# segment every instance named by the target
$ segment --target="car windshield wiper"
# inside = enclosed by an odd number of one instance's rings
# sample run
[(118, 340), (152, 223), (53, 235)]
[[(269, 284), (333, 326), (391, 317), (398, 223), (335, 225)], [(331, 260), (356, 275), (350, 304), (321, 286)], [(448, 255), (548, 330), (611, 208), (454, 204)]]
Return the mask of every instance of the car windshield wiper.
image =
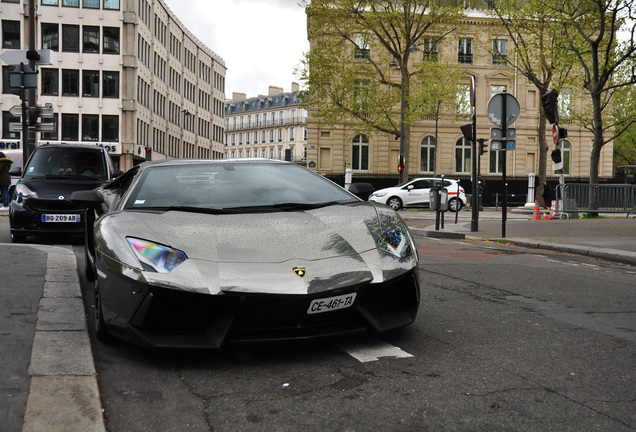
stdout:
[(354, 201), (328, 201), (330, 202), (312, 203), (300, 203), (296, 202), (282, 203), (267, 205), (254, 206), (236, 207), (227, 208), (227, 210), (233, 210), (242, 212), (259, 211), (298, 211), (311, 210), (326, 207), (333, 205), (344, 204), (349, 203)]
[(172, 211), (178, 211), (195, 213), (214, 214), (230, 214), (237, 213), (231, 209), (221, 209), (209, 208), (193, 206), (152, 206), (150, 207), (139, 207), (134, 210), (149, 210)]

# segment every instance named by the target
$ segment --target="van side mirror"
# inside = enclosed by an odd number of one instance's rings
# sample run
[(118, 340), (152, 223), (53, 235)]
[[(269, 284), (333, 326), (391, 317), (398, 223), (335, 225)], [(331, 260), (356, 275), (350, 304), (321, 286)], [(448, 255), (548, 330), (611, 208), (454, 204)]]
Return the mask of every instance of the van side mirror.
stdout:
[(14, 176), (18, 177), (22, 175), (22, 168), (20, 167), (14, 167), (9, 170), (9, 174), (12, 176)]

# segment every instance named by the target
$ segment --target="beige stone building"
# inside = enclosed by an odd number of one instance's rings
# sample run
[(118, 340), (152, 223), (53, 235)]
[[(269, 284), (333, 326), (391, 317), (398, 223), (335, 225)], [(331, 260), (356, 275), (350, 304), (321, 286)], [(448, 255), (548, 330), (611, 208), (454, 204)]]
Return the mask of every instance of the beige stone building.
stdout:
[[(162, 0), (37, 0), (36, 48), (52, 50), (51, 64), (40, 65), (37, 91), (38, 105), (53, 104), (55, 114), (53, 119), (42, 119), (56, 123), (57, 132), (38, 134), (37, 143), (80, 143), (106, 146), (117, 167), (126, 170), (150, 156), (153, 160), (165, 158), (219, 158), (223, 157), (225, 68), (224, 60), (191, 34)], [(0, 14), (2, 18), (2, 49), (28, 49), (27, 0), (4, 1), (0, 2)], [(8, 123), (20, 121), (8, 112), (12, 106), (20, 103), (20, 98), (10, 93), (8, 79), (10, 66), (3, 65), (2, 99), (0, 103), (3, 117), (1, 134), (3, 143), (19, 142), (20, 134), (8, 131)], [(147, 156), (145, 148), (151, 149)]]
[[(513, 68), (508, 63), (515, 62), (513, 42), (505, 31), (498, 34), (483, 30), (489, 19), (482, 13), (473, 10), (457, 30), (447, 36), (437, 45), (427, 40), (418, 45), (420, 50), (411, 54), (412, 67), (422, 62), (424, 57), (432, 55), (451, 59), (461, 65), (464, 78), (462, 103), (448, 103), (455, 109), (440, 113), (437, 136), (435, 116), (422, 115), (411, 124), (409, 163), (410, 177), (440, 175), (454, 178), (469, 179), (471, 174), (471, 144), (464, 139), (460, 126), (472, 122), (469, 95), (471, 76), (475, 76), (477, 138), (490, 139), (490, 128), (496, 127), (488, 120), (487, 105), (492, 96), (503, 91), (514, 95), (520, 106), (520, 117), (511, 127), (516, 128), (516, 150), (486, 152), (481, 158), (480, 175), (495, 180), (502, 176), (503, 158), (507, 158), (507, 175), (521, 179), (531, 173), (539, 173), (539, 112), (541, 103), (539, 91)], [(342, 126), (334, 127), (322, 122), (317, 115), (316, 109), (309, 109), (307, 164), (321, 174), (337, 176), (347, 168), (352, 168), (354, 176), (365, 177), (384, 176), (397, 173), (400, 143), (394, 136), (378, 132), (363, 132)], [(589, 176), (590, 160), (593, 138), (592, 134), (587, 130), (568, 124), (567, 105), (580, 104), (581, 100), (572, 100), (570, 89), (564, 89), (560, 96), (561, 127), (568, 128), (568, 137), (558, 143), (564, 154), (564, 172), (566, 177), (582, 179)], [(603, 147), (599, 172), (601, 177), (612, 177), (613, 145), (609, 143)], [(554, 148), (552, 141), (552, 125), (543, 132), (550, 148)], [(374, 56), (373, 38), (369, 38), (366, 47), (366, 55)], [(548, 175), (556, 178), (548, 152)], [(345, 48), (342, 55), (351, 55), (354, 62), (354, 50)], [(392, 76), (399, 81), (398, 71)]]
[(226, 124), (225, 129), (225, 158), (244, 158), (253, 157), (286, 160), (301, 164), (306, 164), (307, 122), (307, 111), (300, 107), (299, 86), (296, 82), (291, 84), (291, 92), (284, 92), (283, 88), (270, 85), (268, 94), (249, 98), (243, 93), (233, 93), (232, 99), (226, 102), (225, 109)]

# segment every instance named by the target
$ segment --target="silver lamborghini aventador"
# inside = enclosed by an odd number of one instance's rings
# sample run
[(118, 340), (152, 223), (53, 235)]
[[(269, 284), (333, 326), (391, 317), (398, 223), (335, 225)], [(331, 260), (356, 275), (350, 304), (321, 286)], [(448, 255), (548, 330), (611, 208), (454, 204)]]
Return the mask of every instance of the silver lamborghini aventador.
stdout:
[(219, 348), (225, 343), (302, 339), (353, 334), (366, 331), (383, 332), (413, 323), (419, 304), (418, 256), (411, 235), (398, 214), (385, 205), (367, 202), (312, 171), (290, 163), (260, 159), (235, 160), (170, 160), (140, 164), (101, 188), (73, 193), (74, 203), (87, 207), (86, 274), (94, 283), (96, 336), (103, 340), (115, 336), (147, 347)]

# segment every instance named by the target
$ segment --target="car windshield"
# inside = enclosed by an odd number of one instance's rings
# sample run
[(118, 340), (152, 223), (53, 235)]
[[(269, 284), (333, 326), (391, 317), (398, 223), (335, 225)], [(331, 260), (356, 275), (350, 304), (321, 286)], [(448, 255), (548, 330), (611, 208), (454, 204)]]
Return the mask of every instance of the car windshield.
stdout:
[(304, 168), (292, 164), (274, 163), (212, 163), (208, 164), (175, 165), (150, 167), (146, 169), (127, 203), (126, 208), (176, 208), (186, 211), (272, 211), (303, 210), (338, 203), (360, 202), (357, 198), (338, 186), (318, 175)]
[(71, 180), (102, 180), (107, 179), (107, 170), (102, 152), (98, 149), (70, 147), (66, 148), (60, 147), (38, 147), (34, 153), (24, 173), (25, 178), (63, 178)]

